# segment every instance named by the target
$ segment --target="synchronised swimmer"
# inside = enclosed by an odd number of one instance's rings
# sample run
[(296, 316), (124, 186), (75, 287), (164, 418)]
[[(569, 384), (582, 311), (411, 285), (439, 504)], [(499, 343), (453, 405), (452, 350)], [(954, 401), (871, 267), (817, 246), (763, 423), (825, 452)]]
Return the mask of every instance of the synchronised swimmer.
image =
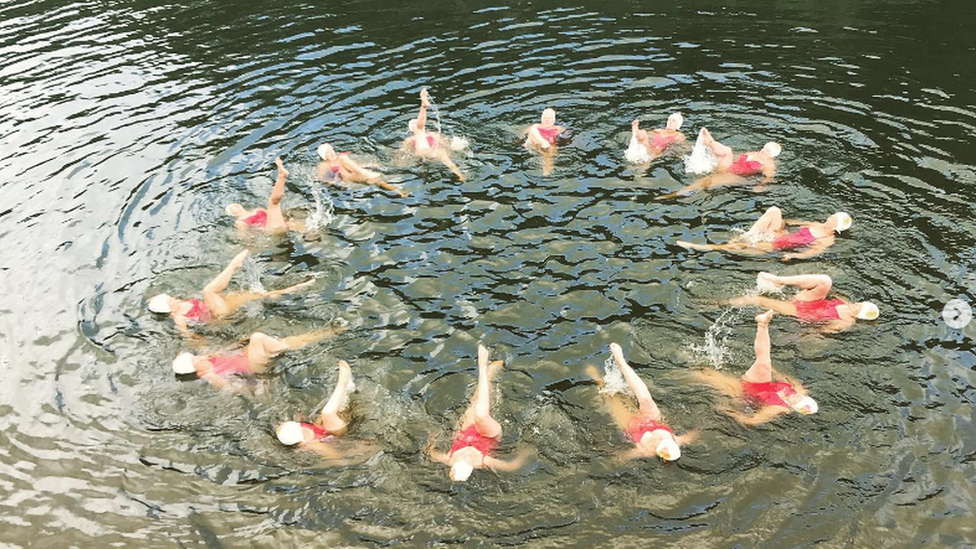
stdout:
[[(710, 386), (724, 397), (717, 409), (746, 426), (760, 425), (786, 413), (815, 414), (819, 406), (798, 381), (772, 368), (769, 326), (774, 315), (793, 317), (827, 332), (849, 329), (858, 320), (876, 320), (880, 309), (871, 302), (853, 302), (830, 296), (833, 280), (825, 275), (778, 276), (761, 271), (756, 279), (759, 292), (727, 301), (732, 307), (759, 307), (767, 311), (756, 316), (755, 362), (740, 376), (704, 369), (687, 373), (689, 380)], [(504, 363), (490, 360), (487, 348), (477, 346), (477, 384), (469, 406), (460, 419), (449, 451), (438, 451), (436, 433), (432, 433), (423, 451), (432, 461), (448, 466), (451, 481), (466, 481), (474, 470), (516, 471), (526, 465), (531, 453), (524, 449), (508, 461), (494, 455), (502, 436), (502, 425), (491, 415), (491, 385)], [(682, 448), (697, 440), (697, 428), (678, 436), (665, 420), (647, 385), (624, 358), (623, 349), (615, 343), (609, 345), (613, 363), (636, 398), (636, 410), (608, 387), (605, 376), (593, 365), (584, 369), (605, 397), (610, 416), (633, 447), (619, 455), (624, 460), (657, 457), (668, 462), (681, 458)], [(174, 374), (202, 379), (219, 389), (248, 392), (248, 380), (265, 371), (275, 356), (335, 337), (346, 328), (334, 326), (279, 339), (256, 331), (244, 342), (201, 354), (182, 352), (171, 362)], [(852, 227), (853, 219), (840, 211), (819, 222), (784, 219), (781, 209), (772, 206), (746, 231), (719, 245), (677, 241), (682, 248), (698, 251), (716, 251), (759, 256), (780, 253), (783, 260), (810, 259), (834, 246), (837, 236)], [(202, 299), (179, 299), (160, 293), (147, 302), (150, 312), (169, 315), (177, 329), (197, 346), (203, 340), (189, 328), (229, 317), (246, 303), (292, 294), (316, 282), (314, 278), (279, 290), (226, 292), (234, 274), (244, 265), (248, 250), (238, 253), (218, 276), (203, 288)], [(702, 127), (686, 169), (705, 176), (678, 191), (658, 198), (670, 198), (714, 187), (745, 183), (757, 175), (763, 185), (774, 177), (781, 146), (771, 141), (758, 150), (736, 156), (731, 148), (715, 140), (709, 131)], [(314, 420), (298, 418), (278, 423), (274, 435), (282, 445), (309, 451), (331, 460), (352, 455), (334, 444), (347, 433), (349, 425), (343, 414), (355, 387), (349, 363), (339, 359), (337, 386)], [(278, 157), (276, 179), (265, 208), (247, 209), (236, 202), (225, 207), (241, 237), (253, 231), (274, 234), (304, 231), (304, 223), (285, 217), (281, 205), (289, 172)], [(431, 105), (429, 92), (422, 89), (418, 115), (407, 123), (410, 135), (401, 143), (401, 152), (444, 164), (461, 182), (467, 178), (450, 155), (467, 147), (465, 140), (427, 131), (427, 112)], [(338, 153), (326, 142), (316, 149), (320, 160), (315, 176), (319, 182), (368, 184), (404, 197), (409, 193), (385, 180), (383, 174), (357, 162), (349, 152)], [(672, 113), (663, 129), (641, 130), (639, 120), (632, 121), (630, 141), (624, 157), (632, 163), (648, 164), (686, 142), (682, 113)], [(525, 148), (541, 157), (543, 175), (552, 173), (559, 141), (567, 129), (556, 124), (556, 111), (547, 107), (538, 122), (523, 130)], [(778, 299), (761, 294), (782, 294), (787, 286), (799, 289), (791, 299)], [(360, 452), (374, 448), (371, 443), (359, 442)]]

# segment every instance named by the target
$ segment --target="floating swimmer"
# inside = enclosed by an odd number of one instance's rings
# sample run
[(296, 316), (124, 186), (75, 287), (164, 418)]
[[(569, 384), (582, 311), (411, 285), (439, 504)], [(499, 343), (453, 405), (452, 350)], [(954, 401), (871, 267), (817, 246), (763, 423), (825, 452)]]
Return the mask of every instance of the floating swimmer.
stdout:
[[(657, 199), (665, 199), (690, 194), (697, 191), (713, 187), (746, 183), (746, 177), (762, 174), (764, 183), (774, 178), (776, 168), (775, 158), (781, 153), (781, 147), (778, 143), (770, 142), (764, 145), (761, 150), (741, 154), (736, 158), (731, 148), (715, 140), (706, 128), (701, 128), (695, 149), (686, 164), (687, 169), (692, 173), (713, 173), (676, 192), (659, 197)], [(704, 153), (700, 159), (699, 152)]]
[(335, 438), (340, 437), (346, 433), (349, 424), (339, 415), (345, 408), (348, 400), (348, 394), (355, 390), (350, 365), (344, 361), (339, 359), (338, 364), (339, 372), (337, 384), (331, 396), (316, 419), (312, 422), (287, 421), (280, 424), (276, 429), (276, 436), (281, 443), (287, 446), (294, 446), (303, 450), (313, 451), (328, 459), (334, 459), (344, 457), (344, 453), (340, 451), (332, 444)]
[(297, 291), (314, 283), (314, 278), (299, 284), (279, 290), (260, 292), (242, 292), (222, 295), (234, 273), (242, 267), (249, 251), (245, 250), (234, 257), (221, 273), (203, 288), (203, 300), (174, 298), (166, 294), (159, 294), (150, 299), (148, 307), (151, 312), (159, 314), (169, 314), (177, 328), (186, 336), (193, 336), (189, 330), (189, 324), (203, 324), (229, 315), (248, 302), (277, 297)]
[(320, 181), (334, 181), (339, 180), (354, 183), (367, 183), (396, 193), (403, 197), (410, 195), (398, 187), (382, 180), (382, 174), (367, 169), (359, 165), (351, 156), (350, 152), (336, 153), (331, 145), (327, 143), (318, 147), (317, 151), (322, 161), (318, 164), (317, 176)]
[(841, 299), (826, 299), (832, 287), (832, 279), (826, 275), (776, 276), (762, 271), (757, 278), (757, 286), (764, 291), (781, 291), (782, 286), (795, 286), (802, 289), (790, 300), (779, 300), (761, 296), (745, 296), (731, 300), (729, 304), (740, 307), (755, 306), (772, 310), (779, 314), (795, 317), (804, 322), (813, 323), (823, 323), (823, 331), (840, 331), (850, 328), (858, 320), (876, 320), (879, 315), (879, 308), (871, 302), (850, 303)]
[(525, 145), (528, 149), (541, 152), (543, 165), (543, 175), (548, 176), (553, 170), (555, 157), (557, 150), (558, 136), (566, 130), (562, 126), (555, 125), (556, 114), (555, 110), (547, 107), (542, 113), (540, 123), (532, 124), (526, 131), (527, 135)]
[[(697, 434), (695, 430), (678, 437), (662, 419), (662, 415), (643, 380), (634, 371), (626, 361), (619, 345), (613, 343), (609, 346), (614, 359), (628, 385), (637, 397), (639, 410), (636, 414), (616, 395), (608, 394), (607, 399), (612, 417), (633, 443), (635, 447), (621, 456), (625, 460), (651, 457), (656, 456), (666, 461), (673, 461), (679, 459), (681, 455), (680, 447), (693, 441)], [(596, 367), (588, 366), (587, 372), (602, 388), (604, 381)]]
[(685, 142), (686, 136), (679, 130), (683, 123), (683, 117), (681, 113), (673, 113), (668, 117), (665, 129), (655, 129), (649, 132), (639, 129), (639, 119), (635, 119), (632, 123), (632, 133), (629, 146), (625, 153), (625, 158), (632, 163), (647, 163), (659, 157), (673, 144)]
[[(833, 214), (822, 223), (791, 220), (784, 220), (780, 209), (772, 206), (762, 215), (748, 231), (735, 237), (725, 244), (710, 245), (678, 241), (677, 244), (687, 249), (702, 251), (727, 251), (748, 254), (763, 254), (773, 252), (786, 252), (783, 256), (784, 260), (811, 258), (823, 252), (835, 243), (835, 235), (850, 228), (852, 224), (852, 218), (848, 214), (841, 212)], [(787, 232), (787, 225), (801, 226), (796, 232)]]
[(275, 163), (278, 170), (276, 181), (268, 201), (266, 209), (258, 208), (251, 210), (246, 210), (241, 204), (235, 203), (228, 205), (224, 211), (235, 218), (235, 225), (239, 233), (244, 234), (250, 229), (263, 231), (272, 234), (280, 234), (289, 230), (300, 232), (304, 231), (304, 226), (301, 222), (286, 221), (282, 213), (280, 203), (284, 195), (285, 183), (289, 173), (284, 167), (280, 158), (276, 158)]
[(421, 106), (417, 118), (410, 121), (408, 127), (412, 135), (403, 141), (402, 148), (406, 151), (412, 151), (421, 157), (434, 159), (440, 161), (452, 171), (461, 181), (465, 181), (466, 177), (456, 164), (450, 158), (449, 151), (458, 148), (463, 148), (463, 141), (459, 140), (455, 141), (437, 132), (426, 132), (427, 109), (430, 105), (429, 94), (426, 88), (420, 91)]
[(754, 345), (755, 353), (755, 363), (739, 378), (713, 370), (690, 373), (693, 379), (712, 386), (731, 398), (748, 403), (752, 409), (752, 413), (744, 413), (731, 406), (718, 408), (744, 425), (753, 426), (767, 422), (780, 415), (795, 411), (805, 415), (815, 414), (818, 410), (818, 403), (807, 395), (806, 391), (799, 382), (774, 370), (771, 361), (771, 346), (769, 334), (769, 323), (775, 311), (770, 310), (755, 317), (757, 324), (757, 331)]
[(450, 477), (453, 481), (462, 482), (467, 480), (474, 469), (487, 468), (498, 471), (515, 471), (523, 466), (528, 456), (527, 452), (522, 453), (513, 461), (505, 461), (490, 456), (502, 436), (502, 427), (490, 414), (490, 383), (495, 374), (502, 366), (502, 361), (489, 362), (489, 352), (484, 346), (478, 345), (478, 378), (476, 392), (469, 407), (462, 417), (459, 428), (449, 453), (442, 453), (433, 449), (436, 442), (433, 433), (425, 449), (432, 460), (450, 466)]
[(194, 374), (219, 389), (231, 386), (233, 377), (247, 377), (266, 372), (270, 359), (284, 352), (300, 348), (312, 343), (334, 336), (342, 332), (345, 328), (329, 328), (278, 339), (259, 332), (252, 333), (247, 344), (240, 348), (235, 345), (212, 354), (198, 356), (188, 352), (180, 353), (172, 363), (173, 372), (178, 375)]

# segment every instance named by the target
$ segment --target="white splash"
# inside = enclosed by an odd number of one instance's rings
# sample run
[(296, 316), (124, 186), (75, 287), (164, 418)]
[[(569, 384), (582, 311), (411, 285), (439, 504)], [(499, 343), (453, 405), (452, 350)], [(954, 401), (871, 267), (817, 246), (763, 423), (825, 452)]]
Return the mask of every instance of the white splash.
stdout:
[(703, 132), (700, 131), (692, 152), (690, 156), (686, 156), (684, 160), (686, 172), (694, 174), (706, 174), (712, 172), (719, 162), (710, 149), (704, 143)]
[(251, 292), (262, 293), (266, 291), (261, 281), (263, 272), (260, 266), (251, 254), (245, 258), (242, 268), (242, 272), (245, 284)]
[(724, 311), (706, 331), (704, 344), (700, 345), (691, 344), (690, 347), (697, 360), (706, 362), (715, 369), (721, 369), (730, 351), (728, 340), (732, 333), (732, 327), (738, 319), (738, 309), (731, 308)]
[(646, 163), (650, 161), (650, 157), (645, 146), (639, 142), (636, 136), (632, 133), (630, 140), (629, 146), (626, 150), (624, 155), (626, 160), (632, 163)]
[(630, 389), (623, 376), (623, 375), (612, 356), (610, 356), (604, 363), (604, 385), (600, 388), (599, 392), (603, 394), (615, 395), (621, 393), (631, 393)]
[(330, 225), (334, 219), (334, 205), (329, 197), (322, 197), (318, 184), (314, 180), (310, 186), (315, 206), (314, 210), (310, 215), (306, 223), (306, 232), (311, 232), (316, 231), (323, 227)]

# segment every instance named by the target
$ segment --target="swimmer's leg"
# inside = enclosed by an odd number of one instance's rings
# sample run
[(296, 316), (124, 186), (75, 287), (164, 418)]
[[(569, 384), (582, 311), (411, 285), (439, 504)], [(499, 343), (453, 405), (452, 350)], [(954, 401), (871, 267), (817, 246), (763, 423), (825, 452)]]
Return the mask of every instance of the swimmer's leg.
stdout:
[(466, 181), (466, 177), (456, 164), (452, 161), (447, 152), (442, 149), (438, 149), (431, 155), (441, 162), (453, 172), (457, 176), (460, 181)]
[(228, 295), (222, 298), (230, 310), (234, 310), (246, 303), (259, 300), (276, 298), (296, 292), (296, 291), (311, 285), (316, 281), (313, 278), (306, 281), (283, 289), (261, 292), (241, 292)]
[(780, 208), (773, 206), (766, 210), (766, 211), (743, 236), (755, 236), (775, 234), (781, 231), (785, 228), (785, 224), (783, 218)]
[(290, 173), (284, 166), (280, 158), (275, 158), (275, 163), (278, 169), (276, 181), (267, 204), (268, 217), (267, 230), (272, 231), (279, 229), (286, 229), (288, 225), (286, 224), (281, 210), (280, 203), (284, 195), (285, 189), (285, 182)]
[(542, 152), (542, 176), (549, 176), (554, 169), (554, 161), (556, 153), (556, 148), (554, 146), (547, 149)]
[(757, 331), (754, 343), (755, 361), (743, 376), (743, 380), (753, 383), (763, 383), (772, 381), (771, 346), (769, 331), (769, 324), (774, 312), (770, 310), (756, 317), (757, 325)]
[(713, 185), (712, 182), (712, 176), (706, 176), (689, 185), (686, 186), (675, 192), (656, 197), (656, 200), (664, 200), (688, 195), (698, 191), (706, 189)]
[(615, 361), (628, 385), (635, 394), (638, 400), (640, 415), (655, 421), (659, 420), (661, 416), (660, 410), (653, 399), (645, 383), (628, 364), (624, 358), (620, 347), (615, 343), (611, 345), (611, 352)]
[(374, 185), (386, 190), (396, 193), (401, 197), (406, 197), (410, 194), (396, 186), (391, 184), (384, 181), (379, 178), (374, 177), (374, 178), (365, 179), (367, 183)]
[(779, 314), (786, 316), (796, 316), (796, 308), (790, 301), (779, 300), (763, 296), (743, 296), (729, 300), (728, 304), (735, 307), (758, 307), (772, 310)]
[(826, 275), (807, 275), (785, 276), (765, 275), (769, 280), (780, 285), (787, 285), (799, 287), (803, 290), (796, 295), (796, 299), (805, 301), (823, 299), (829, 294), (832, 286), (832, 281), (830, 277)]
[(736, 251), (747, 252), (749, 248), (748, 243), (734, 242), (730, 242), (726, 244), (718, 244), (714, 245), (708, 244), (699, 244), (682, 241), (677, 241), (676, 244), (686, 249), (701, 251)]
[[(607, 403), (610, 409), (611, 417), (621, 430), (626, 431), (629, 427), (634, 415), (633, 413), (618, 395), (607, 394)], [(589, 365), (586, 370), (589, 375), (594, 379), (598, 386), (603, 387), (604, 381), (598, 370), (595, 366)]]
[(248, 250), (244, 250), (234, 257), (221, 273), (205, 286), (202, 293), (204, 298), (205, 303), (210, 311), (216, 316), (224, 316), (232, 312), (235, 307), (225, 301), (221, 294), (227, 287), (234, 273), (241, 268), (249, 252)]
[(502, 366), (502, 361), (488, 362), (488, 350), (479, 344), (478, 355), (478, 384), (469, 409), (465, 412), (462, 424), (462, 429), (474, 424), (480, 434), (487, 437), (496, 438), (501, 437), (502, 427), (490, 414), (490, 385), (493, 377)]
[(336, 386), (330, 398), (320, 413), (320, 425), (333, 434), (340, 435), (346, 431), (348, 424), (338, 415), (346, 401), (347, 395), (349, 390), (352, 385), (352, 376), (349, 364), (342, 360), (338, 361), (339, 374)]

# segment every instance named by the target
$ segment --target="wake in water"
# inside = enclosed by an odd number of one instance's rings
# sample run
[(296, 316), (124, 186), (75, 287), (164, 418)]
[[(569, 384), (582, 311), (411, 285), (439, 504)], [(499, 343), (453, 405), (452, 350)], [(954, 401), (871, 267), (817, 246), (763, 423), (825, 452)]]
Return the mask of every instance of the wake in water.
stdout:
[(700, 130), (691, 155), (684, 158), (686, 172), (694, 174), (703, 175), (712, 172), (718, 164), (718, 160), (709, 148), (704, 143), (704, 129)]
[(721, 313), (707, 331), (702, 345), (691, 344), (690, 348), (697, 360), (708, 363), (711, 367), (717, 370), (723, 366), (730, 352), (728, 341), (732, 333), (732, 327), (737, 323), (739, 318), (738, 309), (730, 308)]

